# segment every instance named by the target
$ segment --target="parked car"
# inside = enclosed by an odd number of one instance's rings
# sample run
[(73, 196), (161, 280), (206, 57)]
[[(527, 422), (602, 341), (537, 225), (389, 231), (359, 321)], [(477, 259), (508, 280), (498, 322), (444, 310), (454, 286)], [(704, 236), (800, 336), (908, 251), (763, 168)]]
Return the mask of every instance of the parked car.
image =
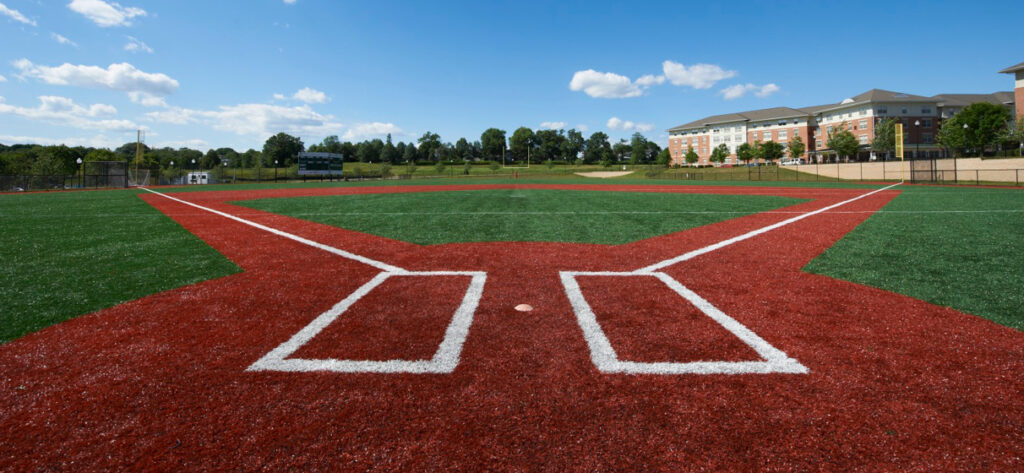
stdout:
[(802, 160), (795, 158), (791, 158), (787, 159), (784, 159), (780, 161), (780, 165), (786, 166), (789, 165), (798, 165), (802, 164)]

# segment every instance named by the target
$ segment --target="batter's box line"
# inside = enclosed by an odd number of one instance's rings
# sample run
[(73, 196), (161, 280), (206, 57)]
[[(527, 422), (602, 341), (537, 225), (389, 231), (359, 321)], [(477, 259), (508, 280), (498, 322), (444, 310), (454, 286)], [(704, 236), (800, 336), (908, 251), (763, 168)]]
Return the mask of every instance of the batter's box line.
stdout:
[[(592, 360), (598, 370), (604, 373), (676, 375), (681, 374), (757, 374), (778, 373), (807, 374), (809, 369), (770, 344), (752, 331), (665, 273), (657, 272), (583, 272), (561, 271), (560, 277), (588, 345)], [(621, 360), (612, 346), (576, 280), (577, 276), (610, 277), (655, 277), (754, 350), (764, 361), (708, 361), (686, 362), (642, 362)]]
[[(273, 371), (296, 372), (329, 371), (345, 373), (452, 373), (459, 363), (461, 352), (482, 294), (487, 273), (476, 271), (401, 271), (380, 273), (330, 309), (320, 315), (288, 340), (248, 367), (246, 371)], [(418, 277), (442, 276), (470, 276), (471, 280), (460, 306), (456, 309), (439, 347), (430, 360), (404, 360), (400, 359), (379, 361), (375, 360), (303, 359), (289, 357), (316, 336), (358, 301), (391, 277)]]

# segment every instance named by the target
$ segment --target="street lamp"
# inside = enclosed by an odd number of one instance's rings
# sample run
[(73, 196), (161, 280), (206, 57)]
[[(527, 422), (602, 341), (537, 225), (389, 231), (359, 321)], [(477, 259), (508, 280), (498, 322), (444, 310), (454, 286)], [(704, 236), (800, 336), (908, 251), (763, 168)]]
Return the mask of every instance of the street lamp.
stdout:
[(228, 165), (227, 161), (222, 161), (223, 169), (221, 175), (222, 173), (222, 179), (226, 180), (226, 176), (225, 178), (226, 173), (226, 169)]
[(278, 161), (276, 158), (274, 161), (274, 170), (275, 168), (274, 178), (275, 184), (277, 181), (277, 175)]
[(963, 126), (965, 142), (965, 153), (967, 149), (967, 131), (969, 127), (967, 123), (966, 122)]
[[(197, 172), (196, 171), (197, 169), (196, 164), (196, 160), (193, 158), (191, 161), (193, 168), (193, 173)], [(198, 178), (195, 173), (194, 173), (192, 177), (198, 182)]]
[(915, 120), (914, 124), (916, 133), (918, 134), (916, 141), (915, 156), (915, 160), (920, 158), (919, 152), (919, 148), (921, 139), (920, 128), (920, 120)]
[(76, 159), (76, 163), (80, 166), (80, 184), (79, 188), (84, 186), (84, 170), (83, 161), (81, 157), (80, 157)]
[(174, 162), (173, 160), (169, 162), (170, 169), (173, 171)]

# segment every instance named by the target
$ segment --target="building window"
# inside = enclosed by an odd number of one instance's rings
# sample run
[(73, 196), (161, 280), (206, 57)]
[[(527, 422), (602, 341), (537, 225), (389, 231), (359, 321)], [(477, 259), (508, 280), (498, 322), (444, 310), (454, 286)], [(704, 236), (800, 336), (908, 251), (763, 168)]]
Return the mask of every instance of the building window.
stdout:
[(921, 111), (921, 113), (927, 115), (927, 114), (931, 114), (931, 109), (929, 108), (922, 108)]
[(816, 143), (816, 149), (821, 149), (822, 147), (822, 142), (821, 140), (817, 140)]
[(864, 135), (860, 135), (860, 143), (863, 144), (867, 144), (868, 142), (868, 137), (865, 133)]
[(787, 134), (788, 136), (787, 130), (780, 130), (777, 132), (778, 138), (781, 140), (786, 139), (788, 138)]
[(867, 114), (867, 110), (865, 109), (861, 109), (859, 113), (859, 115), (864, 116)]
[(828, 134), (832, 134), (833, 130), (833, 126), (828, 126), (827, 128), (827, 132)]
[(877, 114), (879, 115), (883, 115), (887, 114), (887, 108), (885, 107), (881, 107), (877, 109)]
[(922, 142), (928, 144), (934, 143), (933, 142), (933, 135), (930, 133), (923, 133), (922, 136)]
[(930, 119), (923, 119), (922, 122), (922, 126), (926, 128), (931, 128), (932, 126), (932, 120)]
[(901, 114), (907, 115), (906, 114), (908, 113), (908, 109), (904, 108), (905, 109), (901, 109)]

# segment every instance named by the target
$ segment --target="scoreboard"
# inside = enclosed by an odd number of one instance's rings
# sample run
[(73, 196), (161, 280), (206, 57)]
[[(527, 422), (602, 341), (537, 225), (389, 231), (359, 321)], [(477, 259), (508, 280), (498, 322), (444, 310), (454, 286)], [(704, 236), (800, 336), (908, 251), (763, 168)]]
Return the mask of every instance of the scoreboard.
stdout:
[(341, 175), (343, 166), (343, 155), (341, 154), (318, 152), (300, 152), (297, 157), (298, 159), (298, 175), (302, 176), (309, 175), (316, 176)]

